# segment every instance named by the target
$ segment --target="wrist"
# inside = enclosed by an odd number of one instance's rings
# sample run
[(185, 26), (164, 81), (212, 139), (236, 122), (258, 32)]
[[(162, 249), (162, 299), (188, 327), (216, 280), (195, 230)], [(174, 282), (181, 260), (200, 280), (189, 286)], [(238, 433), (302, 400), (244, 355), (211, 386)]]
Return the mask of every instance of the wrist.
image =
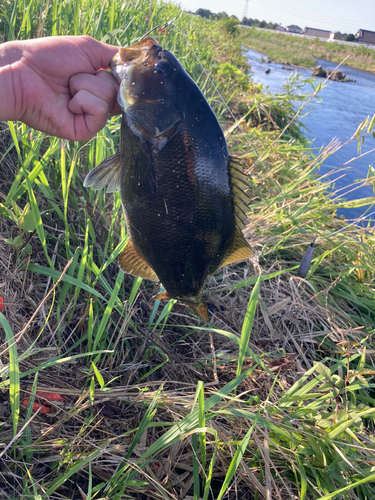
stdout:
[(20, 86), (20, 67), (20, 61), (22, 54), (18, 42), (8, 42), (6, 43), (0, 44), (0, 121), (11, 120), (15, 121), (19, 119), (17, 108), (19, 108), (22, 101), (22, 91), (17, 96), (17, 90)]

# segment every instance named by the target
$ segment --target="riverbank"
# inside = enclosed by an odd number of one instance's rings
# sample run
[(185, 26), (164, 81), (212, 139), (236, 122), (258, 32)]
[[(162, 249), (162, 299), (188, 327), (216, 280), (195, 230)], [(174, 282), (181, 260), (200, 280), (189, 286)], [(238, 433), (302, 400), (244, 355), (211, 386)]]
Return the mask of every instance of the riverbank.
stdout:
[[(355, 230), (336, 217), (337, 202), (314, 173), (321, 162), (339, 146), (333, 145), (314, 157), (302, 141), (298, 119), (291, 124), (294, 101), (304, 97), (287, 94), (275, 100), (247, 79), (248, 66), (241, 50), (241, 39), (225, 31), (225, 25), (186, 14), (173, 5), (145, 0), (113, 1), (109, 3), (55, 0), (45, 6), (30, 0), (26, 19), (23, 4), (4, 4), (14, 32), (19, 38), (53, 34), (84, 34), (93, 26), (94, 37), (125, 46), (159, 23), (176, 17), (166, 36), (158, 35), (161, 44), (173, 52), (200, 86), (226, 132), (229, 151), (244, 163), (249, 200), (244, 234), (256, 252), (252, 261), (224, 267), (208, 280), (204, 296), (210, 306), (210, 324), (203, 324), (180, 303), (152, 301), (160, 286), (120, 272), (115, 260), (128, 240), (119, 194), (85, 189), (81, 183), (88, 171), (119, 148), (121, 117), (111, 117), (104, 128), (89, 144), (75, 143), (45, 136), (18, 123), (2, 123), (0, 133), (0, 293), (6, 303), (1, 319), (0, 397), (3, 403), (0, 473), (6, 478), (2, 487), (4, 498), (104, 498), (209, 499), (301, 498), (306, 500), (338, 498), (340, 491), (362, 500), (373, 496), (375, 444), (372, 437), (375, 408), (373, 376), (375, 239), (373, 233)], [(318, 237), (311, 268), (305, 279), (297, 276), (298, 265), (314, 237)], [(211, 84), (212, 80), (231, 108), (232, 117)], [(369, 123), (358, 138), (371, 133)], [(343, 203), (361, 205), (362, 200)], [(197, 63), (192, 48), (205, 70)]]
[(337, 63), (341, 63), (345, 60), (345, 65), (353, 68), (375, 73), (375, 50), (369, 49), (360, 45), (355, 45), (351, 46), (338, 44), (333, 42), (327, 42), (316, 39), (311, 40), (306, 38), (275, 33), (249, 28), (240, 28), (240, 35), (241, 43), (245, 46), (264, 53), (273, 61), (283, 64), (289, 64), (307, 68), (313, 68), (317, 65), (315, 57)]

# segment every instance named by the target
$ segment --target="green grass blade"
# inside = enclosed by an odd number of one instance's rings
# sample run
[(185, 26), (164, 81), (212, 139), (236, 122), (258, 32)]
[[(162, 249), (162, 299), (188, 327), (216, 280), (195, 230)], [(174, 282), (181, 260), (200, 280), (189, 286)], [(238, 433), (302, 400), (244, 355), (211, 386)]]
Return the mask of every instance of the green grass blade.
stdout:
[(297, 454), (296, 458), (298, 466), (298, 469), (300, 473), (301, 486), (300, 493), (300, 500), (305, 500), (307, 491), (307, 479), (306, 472), (300, 459), (298, 455)]
[[(193, 496), (194, 500), (199, 500), (200, 496), (200, 491), (201, 487), (200, 482), (200, 469), (198, 457), (198, 441), (196, 433), (192, 433), (192, 449), (193, 453), (192, 457), (193, 467), (193, 475), (194, 479), (193, 488)], [(195, 408), (197, 402), (201, 391), (201, 384), (203, 387), (203, 384), (200, 380), (197, 385), (197, 389), (196, 390), (191, 412), (193, 412)]]
[[(205, 410), (204, 389), (203, 382), (199, 381), (197, 386), (198, 402), (198, 426), (203, 429), (206, 425), (205, 418)], [(201, 462), (203, 470), (205, 470), (206, 456), (206, 436), (204, 432), (200, 432), (199, 437), (201, 456)]]
[[(102, 294), (98, 292), (93, 288), (78, 280), (66, 274), (62, 278), (62, 282), (68, 283), (82, 289), (99, 298), (104, 301), (106, 301)], [(28, 266), (28, 270), (34, 272), (47, 276), (50, 276), (56, 279), (60, 278), (62, 273), (58, 271), (47, 268), (38, 264), (31, 264)]]
[(10, 376), (9, 381), (10, 385), (9, 390), (9, 395), (11, 408), (13, 431), (13, 435), (17, 434), (20, 406), (20, 379), (19, 366), (17, 352), (17, 347), (14, 336), (8, 321), (2, 313), (0, 313), (0, 323), (4, 330), (9, 350), (9, 368)]
[(247, 309), (241, 332), (241, 337), (239, 347), (239, 352), (237, 368), (237, 376), (239, 376), (242, 370), (243, 363), (246, 355), (254, 318), (258, 300), (259, 287), (261, 279), (261, 275), (259, 275), (253, 289), (249, 300)]
[(207, 430), (207, 432), (209, 432), (214, 435), (215, 438), (214, 447), (211, 460), (210, 461), (209, 469), (206, 476), (204, 485), (203, 500), (208, 500), (209, 495), (211, 492), (211, 483), (213, 478), (213, 474), (216, 457), (217, 450), (218, 446), (218, 434), (216, 430), (211, 428), (207, 428), (206, 431), (199, 433), (205, 435)]
[(259, 415), (259, 410), (257, 416), (252, 425), (242, 440), (235, 453), (227, 471), (226, 475), (218, 496), (216, 500), (221, 500), (230, 484), (245, 452), (247, 448), (251, 435), (255, 426), (257, 422), (257, 418)]
[(375, 473), (374, 473), (362, 479), (358, 480), (357, 480), (353, 483), (343, 488), (338, 489), (335, 491), (326, 495), (317, 498), (317, 500), (327, 500), (336, 499), (343, 493), (344, 493), (348, 492), (358, 487), (367, 483), (373, 484), (375, 480)]
[(193, 475), (194, 479), (193, 488), (193, 496), (194, 500), (199, 500), (200, 496), (200, 485), (199, 462), (197, 456), (198, 458), (198, 441), (197, 437), (195, 433), (193, 433), (192, 436), (192, 449), (193, 453), (192, 457), (193, 467)]
[(118, 298), (118, 296), (124, 277), (124, 273), (121, 271), (119, 271), (116, 282), (109, 300), (106, 307), (104, 314), (97, 331), (94, 342), (93, 349), (95, 350), (101, 340), (114, 306)]
[(92, 362), (91, 364), (95, 374), (97, 380), (101, 389), (104, 387), (105, 383), (103, 377), (98, 369), (94, 363)]
[(47, 497), (51, 495), (63, 484), (73, 475), (77, 473), (78, 471), (82, 469), (89, 463), (97, 456), (103, 452), (100, 448), (89, 455), (85, 458), (77, 461), (73, 467), (69, 468), (66, 472), (61, 474), (57, 479), (48, 489), (45, 493)]
[[(53, 265), (51, 260), (48, 254), (46, 237), (41, 216), (35, 195), (28, 177), (28, 173), (25, 167), (24, 163), (21, 158), (21, 167), (23, 171), (27, 187), (31, 212), (33, 216), (36, 229), (38, 235), (44, 251), (47, 260), (49, 265), (53, 270)], [(13, 122), (8, 122), (9, 128), (14, 142), (18, 152), (19, 149), (15, 127)]]
[[(151, 456), (162, 451), (184, 437), (189, 432), (198, 426), (198, 408), (192, 412), (192, 413), (185, 417), (170, 429), (149, 447), (147, 451), (143, 454), (139, 460), (141, 462), (147, 459)], [(216, 405), (227, 395), (231, 392), (254, 370), (256, 365), (253, 367), (239, 375), (220, 390), (220, 393), (216, 392), (209, 398), (205, 402), (205, 411), (206, 413)]]
[(162, 388), (162, 386), (160, 386), (157, 391), (146, 412), (142, 419), (138, 428), (135, 434), (132, 442), (130, 445), (125, 457), (125, 460), (128, 460), (130, 457), (132, 452), (147, 428), (151, 422), (156, 412), (155, 407), (158, 401)]
[(128, 303), (128, 308), (130, 308), (134, 301), (138, 292), (140, 286), (143, 280), (143, 278), (137, 277), (135, 277), (133, 283), (131, 291), (129, 296)]

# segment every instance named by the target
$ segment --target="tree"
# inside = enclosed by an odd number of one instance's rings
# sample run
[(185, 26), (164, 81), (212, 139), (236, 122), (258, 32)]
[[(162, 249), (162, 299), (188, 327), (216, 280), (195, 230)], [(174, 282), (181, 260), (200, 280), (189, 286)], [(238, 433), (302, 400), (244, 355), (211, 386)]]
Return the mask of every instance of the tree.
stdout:
[(197, 8), (196, 14), (202, 17), (204, 17), (208, 19), (213, 16), (215, 15), (208, 9), (199, 8), (198, 10)]
[(231, 16), (229, 19), (228, 15), (226, 18), (221, 18), (220, 22), (224, 31), (229, 34), (233, 36), (237, 35), (238, 31), (238, 27), (237, 27), (239, 22), (237, 18), (234, 17), (236, 16)]
[(253, 20), (252, 18), (248, 18), (244, 17), (242, 21), (242, 24), (248, 26), (252, 26), (253, 24)]
[(355, 41), (355, 37), (354, 34), (347, 34), (344, 38), (345, 41)]

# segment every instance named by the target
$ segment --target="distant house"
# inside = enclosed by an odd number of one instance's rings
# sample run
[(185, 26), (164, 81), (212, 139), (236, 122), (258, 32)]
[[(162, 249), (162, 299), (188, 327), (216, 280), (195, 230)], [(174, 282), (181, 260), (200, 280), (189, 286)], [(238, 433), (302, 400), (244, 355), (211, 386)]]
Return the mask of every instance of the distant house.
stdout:
[(331, 31), (318, 29), (307, 27), (306, 27), (302, 30), (301, 34), (314, 37), (324, 38), (329, 39), (331, 34)]
[(277, 27), (277, 32), (284, 32), (287, 30), (282, 26), (281, 25)]
[(367, 30), (360, 29), (355, 35), (355, 38), (358, 43), (369, 44), (374, 44), (375, 46), (375, 32)]
[(343, 34), (339, 31), (335, 31), (330, 33), (329, 39), (336, 40), (343, 40), (345, 35)]
[(301, 33), (301, 31), (302, 31), (300, 27), (296, 25), (289, 25), (291, 26), (287, 26), (286, 29), (287, 32), (296, 33)]

